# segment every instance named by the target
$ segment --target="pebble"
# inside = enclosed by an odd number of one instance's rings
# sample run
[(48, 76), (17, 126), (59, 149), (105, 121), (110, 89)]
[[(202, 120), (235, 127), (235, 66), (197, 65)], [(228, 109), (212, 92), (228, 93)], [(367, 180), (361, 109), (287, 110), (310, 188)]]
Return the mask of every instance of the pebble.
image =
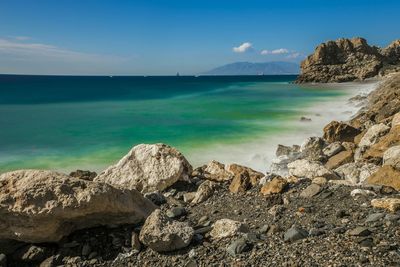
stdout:
[(357, 227), (353, 229), (348, 231), (348, 234), (351, 236), (368, 236), (372, 233), (371, 232), (368, 228), (364, 227)]
[(366, 223), (375, 222), (385, 217), (385, 214), (383, 213), (373, 213), (375, 214), (370, 214), (366, 219), (365, 221)]
[(170, 218), (175, 218), (180, 217), (186, 214), (186, 209), (183, 207), (175, 207), (171, 209), (166, 212), (166, 215)]
[(292, 226), (290, 229), (285, 232), (284, 237), (284, 241), (287, 242), (292, 242), (308, 237), (309, 233), (305, 230), (301, 228), (296, 226)]
[(321, 192), (321, 186), (317, 185), (319, 184), (312, 184), (310, 185), (301, 192), (300, 196), (304, 198), (310, 198), (314, 196), (315, 196)]
[(231, 256), (236, 256), (236, 255), (249, 250), (250, 248), (245, 238), (241, 238), (234, 241), (228, 246), (227, 251)]

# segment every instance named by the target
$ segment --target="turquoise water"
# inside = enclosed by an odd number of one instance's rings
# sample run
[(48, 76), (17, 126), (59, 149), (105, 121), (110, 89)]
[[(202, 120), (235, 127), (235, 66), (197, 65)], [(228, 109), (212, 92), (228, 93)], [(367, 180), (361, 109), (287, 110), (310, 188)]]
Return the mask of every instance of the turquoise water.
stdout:
[(303, 88), (291, 83), (296, 76), (175, 77), (88, 77), (48, 76), (15, 76), (1, 75), (0, 80), (0, 172), (25, 168), (41, 168), (61, 170), (86, 169), (99, 170), (113, 163), (127, 153), (131, 147), (137, 144), (162, 142), (176, 147), (186, 155), (191, 155), (198, 150), (213, 149), (216, 145), (244, 143), (259, 136), (273, 135), (294, 130), (287, 122), (299, 116), (298, 111), (317, 102), (324, 101), (343, 95), (343, 91), (332, 89)]

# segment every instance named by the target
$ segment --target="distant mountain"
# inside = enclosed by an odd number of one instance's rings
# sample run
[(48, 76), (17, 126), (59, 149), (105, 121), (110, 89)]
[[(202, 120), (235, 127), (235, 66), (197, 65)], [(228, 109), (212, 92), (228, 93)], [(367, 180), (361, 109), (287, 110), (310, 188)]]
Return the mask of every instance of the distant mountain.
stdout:
[(299, 65), (295, 63), (289, 62), (269, 62), (261, 63), (241, 62), (237, 62), (218, 67), (209, 71), (202, 73), (204, 75), (263, 75), (261, 74), (268, 75), (299, 74)]

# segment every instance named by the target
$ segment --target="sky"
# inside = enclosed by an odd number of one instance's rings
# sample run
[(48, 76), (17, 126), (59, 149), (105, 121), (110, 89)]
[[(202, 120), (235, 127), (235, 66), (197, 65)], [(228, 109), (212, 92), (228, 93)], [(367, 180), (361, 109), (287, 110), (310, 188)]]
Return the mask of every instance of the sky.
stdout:
[(348, 38), (360, 36), (366, 38), (370, 44), (384, 47), (395, 39), (400, 39), (399, 17), (400, 11), (400, 1), (396, 0), (283, 0), (277, 1), (261, 0), (231, 1), (223, 0), (129, 0), (1, 0), (0, 5), (0, 73), (33, 74), (114, 75), (173, 75), (178, 72), (182, 74), (197, 74), (228, 63), (243, 61), (255, 62), (284, 61), (299, 62), (312, 52), (319, 43), (329, 40), (344, 37)]

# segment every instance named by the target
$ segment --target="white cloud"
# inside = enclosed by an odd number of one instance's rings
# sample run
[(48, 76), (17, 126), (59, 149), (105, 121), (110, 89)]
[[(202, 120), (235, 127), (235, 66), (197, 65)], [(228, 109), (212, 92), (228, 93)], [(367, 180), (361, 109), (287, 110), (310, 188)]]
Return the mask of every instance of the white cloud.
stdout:
[(301, 53), (297, 52), (294, 52), (290, 54), (285, 57), (289, 59), (294, 59), (302, 57), (303, 57), (305, 56)]
[(252, 49), (252, 44), (250, 42), (246, 42), (237, 47), (233, 47), (233, 51), (237, 53), (243, 53)]
[(16, 36), (13, 38), (19, 41), (24, 41), (32, 39), (31, 38), (27, 36)]
[(274, 54), (272, 55), (281, 54), (285, 54), (289, 53), (289, 50), (284, 48), (278, 48), (280, 49), (270, 50), (263, 50), (261, 51), (261, 55), (265, 55)]

